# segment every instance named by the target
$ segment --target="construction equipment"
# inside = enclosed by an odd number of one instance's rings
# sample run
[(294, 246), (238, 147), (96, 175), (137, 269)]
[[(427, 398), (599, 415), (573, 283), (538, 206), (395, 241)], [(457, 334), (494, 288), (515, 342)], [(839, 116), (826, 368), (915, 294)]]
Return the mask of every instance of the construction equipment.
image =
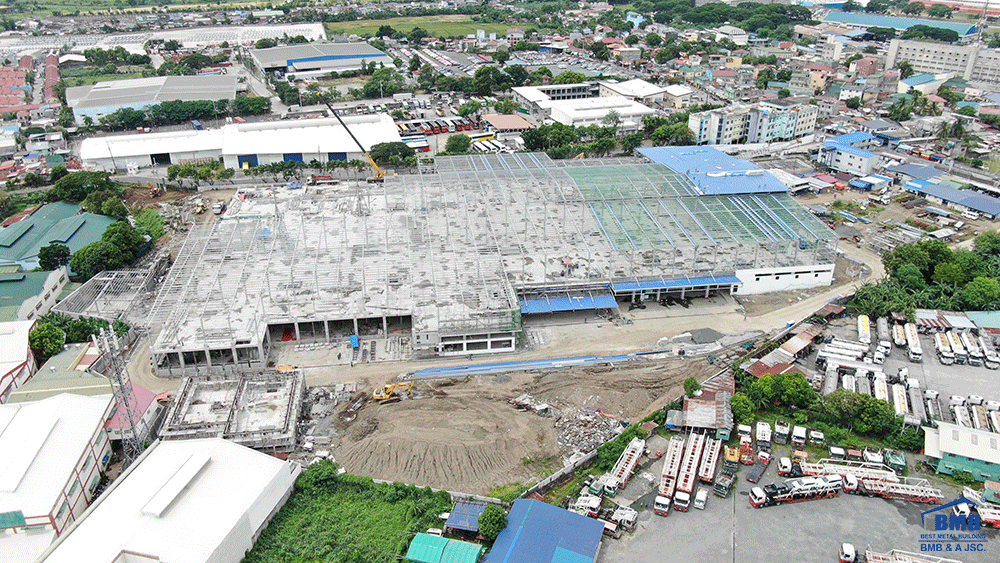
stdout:
[(147, 183), (149, 190), (149, 197), (154, 198), (159, 197), (164, 191), (162, 187), (157, 186), (151, 182)]
[(1000, 506), (986, 501), (980, 492), (965, 486), (963, 492), (963, 497), (976, 503), (975, 510), (980, 516), (982, 524), (991, 526), (991, 527), (1000, 529)]
[(657, 495), (654, 501), (654, 513), (663, 516), (668, 514), (672, 497), (673, 497), (676, 485), (676, 481), (685, 444), (685, 438), (679, 435), (671, 438), (664, 456), (664, 463)]
[(402, 394), (412, 391), (414, 384), (413, 382), (407, 382), (405, 383), (393, 383), (387, 384), (381, 388), (377, 389), (373, 392), (373, 399), (383, 403), (399, 400)]
[(327, 102), (327, 106), (330, 112), (338, 121), (368, 160), (374, 171), (374, 176), (368, 180), (371, 183), (379, 183), (384, 182), (385, 171), (381, 169), (353, 133), (340, 116), (336, 110)]

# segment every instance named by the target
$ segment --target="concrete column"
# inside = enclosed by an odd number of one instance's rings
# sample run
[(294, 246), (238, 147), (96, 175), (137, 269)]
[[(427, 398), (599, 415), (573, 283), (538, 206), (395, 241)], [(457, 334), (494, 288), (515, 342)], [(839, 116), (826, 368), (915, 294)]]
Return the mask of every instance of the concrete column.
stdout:
[(359, 332), (358, 325), (358, 321), (357, 317), (354, 317), (353, 319), (354, 333), (360, 337)]
[(329, 321), (324, 319), (323, 324), (325, 339), (325, 341), (329, 343), (330, 342), (329, 327)]
[(387, 317), (383, 315), (382, 319), (383, 329), (383, 335), (384, 337), (388, 337), (387, 318)]
[(211, 368), (212, 364), (210, 356), (210, 351), (208, 349), (204, 350), (206, 364), (209, 368), (210, 366)]
[(178, 352), (179, 362), (182, 369), (182, 371), (185, 367), (185, 363), (183, 355), (183, 352)]
[(297, 321), (293, 323), (293, 324), (295, 331), (296, 341), (300, 342), (301, 340), (299, 323)]
[(703, 296), (707, 298), (709, 297), (710, 289), (710, 285), (706, 285), (705, 290), (705, 296)]

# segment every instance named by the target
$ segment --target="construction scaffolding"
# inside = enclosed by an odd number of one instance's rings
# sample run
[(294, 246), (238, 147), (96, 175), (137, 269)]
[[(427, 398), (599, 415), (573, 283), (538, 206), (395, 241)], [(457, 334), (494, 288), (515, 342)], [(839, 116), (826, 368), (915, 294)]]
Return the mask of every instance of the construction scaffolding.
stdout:
[(145, 324), (156, 292), (157, 281), (167, 269), (167, 259), (162, 259), (155, 262), (147, 269), (133, 269), (102, 271), (83, 284), (55, 306), (52, 311), (74, 318), (86, 317), (103, 319), (111, 322), (121, 320), (133, 326)]
[(540, 153), (441, 156), (412, 175), (386, 176), (384, 184), (347, 183), (296, 190), (261, 188), (242, 189), (221, 220), (191, 230), (152, 309), (150, 323), (159, 334), (153, 346), (154, 367), (167, 375), (191, 374), (191, 367), (218, 371), (262, 368), (272, 340), (298, 338), (300, 327), (331, 340), (369, 326), (386, 335), (392, 322), (410, 332), (415, 353), (460, 354), (510, 349), (516, 346), (524, 303), (517, 296), (559, 294), (570, 300), (590, 296), (592, 308), (615, 307), (614, 296), (624, 298), (653, 286), (699, 287), (706, 292), (733, 289), (738, 269), (827, 264), (835, 262), (836, 235), (784, 193), (706, 196), (687, 177), (661, 165), (620, 159), (555, 161)]

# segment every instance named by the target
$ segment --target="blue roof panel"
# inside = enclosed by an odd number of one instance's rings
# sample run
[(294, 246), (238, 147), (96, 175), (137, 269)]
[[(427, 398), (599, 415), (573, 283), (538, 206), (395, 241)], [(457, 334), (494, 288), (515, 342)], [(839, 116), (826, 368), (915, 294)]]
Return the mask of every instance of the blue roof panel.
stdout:
[(621, 291), (650, 290), (648, 289), (664, 289), (684, 287), (695, 287), (709, 285), (718, 285), (737, 284), (742, 282), (735, 276), (710, 276), (706, 277), (649, 280), (613, 282), (612, 287), (616, 292)]
[(1000, 215), (1000, 199), (969, 190), (960, 190), (919, 180), (914, 180), (906, 184), (906, 186), (919, 192), (939, 198), (948, 202), (955, 203), (980, 212), (995, 216)]
[(682, 147), (656, 147), (639, 149), (640, 153), (653, 161), (689, 178), (694, 184), (697, 191), (703, 195), (731, 195), (757, 193), (787, 192), (788, 188), (775, 177), (755, 164), (728, 155), (711, 146), (684, 146)]
[(827, 140), (833, 142), (851, 145), (858, 142), (871, 141), (875, 136), (867, 132), (853, 132), (828, 138)]
[[(497, 538), (491, 551), (485, 557), (482, 563), (592, 563), (597, 556), (604, 527), (598, 520), (586, 517), (540, 501), (520, 499), (515, 501), (508, 517), (507, 525)], [(567, 551), (579, 557), (570, 558)]]
[(565, 311), (575, 311), (614, 308), (618, 306), (613, 296), (608, 292), (607, 294), (571, 295), (564, 297), (537, 296), (523, 297), (520, 301), (522, 314), (532, 314)]
[(874, 156), (878, 156), (874, 152), (844, 144), (831, 141), (824, 141), (823, 146), (865, 158), (868, 158)]
[(823, 21), (842, 23), (867, 27), (888, 27), (901, 30), (917, 25), (924, 25), (937, 28), (954, 30), (961, 36), (972, 34), (976, 31), (976, 26), (971, 23), (949, 22), (938, 20), (930, 20), (854, 12), (831, 11)]
[(924, 179), (929, 178), (943, 174), (943, 172), (932, 166), (912, 163), (907, 163), (890, 167), (886, 169), (887, 172), (903, 174), (916, 179)]
[(459, 500), (453, 509), (450, 513), (445, 525), (448, 528), (463, 530), (473, 532), (478, 532), (479, 528), (478, 519), (488, 504), (480, 501), (475, 501)]

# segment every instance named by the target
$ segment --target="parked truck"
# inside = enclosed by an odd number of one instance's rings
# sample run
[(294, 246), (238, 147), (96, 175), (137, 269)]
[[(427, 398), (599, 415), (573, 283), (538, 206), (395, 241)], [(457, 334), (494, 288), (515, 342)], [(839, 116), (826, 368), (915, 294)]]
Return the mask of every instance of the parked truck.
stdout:
[(885, 347), (887, 346), (891, 348), (892, 342), (892, 337), (888, 321), (888, 319), (884, 317), (879, 317), (876, 322), (879, 345), (881, 347)]
[(749, 436), (740, 436), (740, 463), (747, 465), (752, 465), (754, 462), (754, 456), (752, 440)]
[(712, 484), (714, 480), (719, 458), (721, 454), (722, 443), (722, 439), (708, 439), (704, 451), (698, 473), (699, 480), (705, 483)]
[(906, 343), (908, 350), (908, 356), (911, 362), (922, 362), (922, 348), (919, 339), (919, 335), (915, 324), (911, 323), (907, 323), (904, 327), (906, 338)]
[(790, 436), (790, 426), (788, 422), (779, 419), (775, 421), (774, 432), (774, 441), (779, 444), (787, 444)]
[(645, 449), (645, 440), (638, 438), (633, 438), (621, 455), (610, 473), (614, 481), (608, 483), (605, 488), (605, 494), (612, 497), (616, 494), (619, 489), (625, 487), (629, 481), (637, 465), (639, 460)]
[(685, 448), (677, 481), (677, 491), (675, 492), (673, 505), (675, 510), (686, 512), (689, 508), (696, 484), (697, 478), (697, 471), (706, 439), (705, 435), (696, 433), (691, 435)]
[(792, 444), (798, 446), (804, 445), (806, 441), (807, 437), (807, 428), (800, 426), (794, 426), (792, 434)]
[(896, 347), (902, 347), (906, 346), (907, 342), (904, 326), (899, 324), (894, 324), (892, 328), (893, 342)]
[(753, 483), (757, 483), (763, 475), (769, 464), (769, 458), (758, 458), (748, 474), (747, 481)]
[(968, 357), (967, 361), (969, 365), (976, 366), (982, 366), (984, 361), (983, 353), (980, 349), (976, 338), (968, 332), (962, 332), (959, 337), (967, 353)]
[(723, 473), (737, 473), (739, 464), (739, 449), (736, 447), (724, 446), (725, 454), (723, 469)]
[(756, 424), (756, 435), (758, 451), (770, 452), (771, 448), (772, 433), (772, 429), (769, 423), (765, 421), (758, 421)]
[(859, 342), (866, 345), (870, 345), (872, 341), (871, 334), (870, 318), (866, 315), (859, 315), (857, 319), (857, 323), (859, 338), (858, 337)]
[(718, 477), (715, 482), (713, 491), (716, 496), (723, 498), (727, 498), (729, 495), (736, 478), (735, 474), (729, 473), (724, 473)]
[(869, 496), (877, 496), (892, 500), (902, 500), (933, 504), (939, 504), (944, 498), (942, 491), (931, 486), (926, 479), (916, 479), (904, 478), (895, 482), (876, 480), (859, 479), (854, 476), (846, 476), (843, 481), (844, 492)]
[(951, 365), (955, 363), (955, 357), (953, 353), (947, 336), (943, 333), (935, 333), (934, 336), (936, 352), (939, 360), (942, 365)]
[(820, 476), (825, 475), (838, 475), (844, 477), (850, 476), (867, 480), (880, 480), (898, 482), (899, 478), (894, 471), (880, 464), (875, 464), (845, 460), (822, 459), (815, 463), (799, 462), (797, 468), (793, 466), (792, 475)]
[(892, 385), (892, 404), (893, 404), (896, 416), (903, 416), (910, 413), (906, 389), (904, 385), (898, 383)]
[(761, 487), (753, 487), (750, 492), (750, 503), (755, 508), (781, 505), (787, 503), (799, 502), (836, 497), (841, 487), (839, 481), (831, 479), (810, 477), (802, 477), (768, 485)]
[(684, 450), (685, 440), (683, 436), (678, 435), (671, 438), (668, 444), (664, 458), (664, 462), (657, 496), (654, 501), (654, 513), (663, 516), (668, 514), (673, 496), (676, 488), (676, 482)]
[(1000, 506), (987, 501), (985, 499), (981, 493), (968, 487), (964, 487), (963, 492), (963, 497), (974, 502), (976, 511), (979, 515), (981, 520), (981, 524), (1000, 529)]
[(991, 341), (982, 335), (978, 337), (979, 346), (983, 353), (984, 359), (984, 365), (989, 369), (996, 369), (1000, 368), (1000, 354), (997, 353)]
[(967, 362), (968, 358), (965, 348), (958, 335), (955, 331), (950, 331), (945, 333), (954, 356), (956, 364), (964, 364)]

